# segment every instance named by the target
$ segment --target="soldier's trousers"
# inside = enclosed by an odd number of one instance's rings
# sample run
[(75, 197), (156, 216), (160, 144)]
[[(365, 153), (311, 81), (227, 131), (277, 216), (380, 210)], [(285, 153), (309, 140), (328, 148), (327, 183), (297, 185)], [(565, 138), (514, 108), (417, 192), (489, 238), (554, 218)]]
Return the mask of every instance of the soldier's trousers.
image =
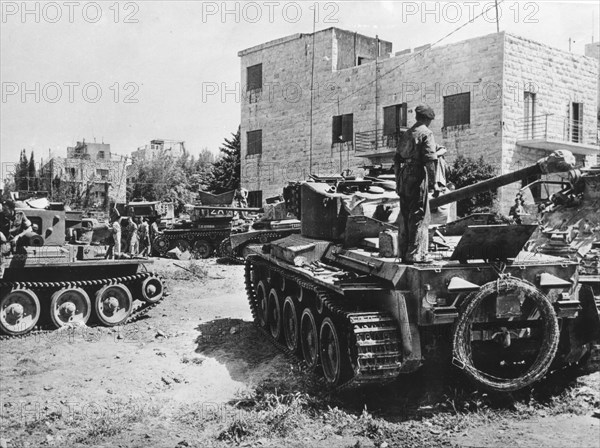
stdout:
[(397, 192), (400, 198), (400, 212), (398, 216), (398, 239), (399, 257), (406, 261), (412, 262), (423, 260), (428, 250), (428, 227), (430, 223), (430, 214), (428, 202), (428, 181), (426, 167), (419, 165), (403, 165), (400, 170), (397, 179)]

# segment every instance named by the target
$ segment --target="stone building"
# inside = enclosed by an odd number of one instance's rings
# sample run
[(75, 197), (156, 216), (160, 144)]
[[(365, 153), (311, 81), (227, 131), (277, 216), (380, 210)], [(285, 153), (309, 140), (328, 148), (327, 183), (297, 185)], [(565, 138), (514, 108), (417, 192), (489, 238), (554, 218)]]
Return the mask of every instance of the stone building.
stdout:
[(102, 143), (89, 143), (84, 140), (73, 147), (67, 147), (67, 157), (53, 157), (42, 167), (41, 176), (46, 184), (46, 189), (52, 191), (56, 187), (58, 178), (62, 185), (68, 185), (71, 190), (91, 207), (104, 209), (111, 203), (118, 203), (125, 202), (126, 194), (126, 158), (111, 153), (110, 144)]
[[(496, 167), (499, 175), (533, 163), (553, 149), (567, 149), (575, 153), (579, 164), (589, 163), (599, 152), (597, 127), (598, 93), (598, 61), (593, 58), (570, 53), (503, 32), (436, 47), (425, 46), (392, 53), (392, 43), (334, 27), (311, 34), (296, 34), (240, 51), (242, 92), (241, 101), (242, 183), (255, 206), (266, 197), (279, 194), (287, 181), (302, 180), (310, 174), (328, 174), (351, 170), (356, 173), (365, 165), (377, 163), (388, 167), (401, 131), (414, 123), (414, 108), (421, 103), (429, 103), (437, 113), (432, 128), (438, 144), (448, 147), (448, 162), (460, 154), (474, 158), (482, 157)], [(512, 203), (518, 184), (499, 190), (499, 201), (502, 211)]]
[(176, 159), (184, 155), (186, 150), (184, 141), (163, 139), (154, 139), (149, 142), (151, 143), (139, 147), (131, 153), (131, 163), (127, 167), (127, 182), (129, 183), (134, 182), (138, 174), (138, 164), (143, 161), (155, 159), (157, 157), (169, 157)]

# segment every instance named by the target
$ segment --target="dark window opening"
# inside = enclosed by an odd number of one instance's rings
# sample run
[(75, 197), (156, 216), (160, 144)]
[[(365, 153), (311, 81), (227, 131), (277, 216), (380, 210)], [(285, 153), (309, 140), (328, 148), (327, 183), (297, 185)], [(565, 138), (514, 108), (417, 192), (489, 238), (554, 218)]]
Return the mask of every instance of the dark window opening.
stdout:
[(256, 130), (247, 132), (247, 155), (262, 154), (262, 130)]
[(105, 152), (103, 151), (99, 151), (97, 154), (97, 159), (104, 159), (105, 157)]
[(571, 111), (571, 141), (577, 143), (582, 143), (583, 118), (583, 103), (572, 102)]
[(531, 92), (526, 91), (524, 94), (524, 138), (534, 138), (535, 132), (535, 123), (536, 101), (536, 94)]
[(353, 141), (353, 114), (346, 114), (342, 115), (334, 116), (332, 120), (332, 143), (338, 143), (349, 142)]
[(68, 172), (70, 176), (70, 177), (75, 178), (76, 174), (76, 169), (74, 168), (70, 168), (69, 167)]
[(383, 136), (398, 136), (401, 127), (407, 127), (407, 104), (405, 103), (389, 106), (383, 108)]
[(444, 97), (444, 127), (456, 126), (461, 125), (470, 124), (470, 92), (457, 94)]
[(96, 172), (97, 176), (101, 178), (103, 180), (107, 180), (109, 174), (109, 170), (107, 169), (97, 169)]
[(258, 65), (251, 66), (247, 68), (247, 91), (257, 90), (258, 89), (262, 89), (262, 64), (256, 64)]
[(258, 190), (256, 191), (249, 191), (248, 194), (248, 206), (251, 207), (262, 207), (262, 191)]

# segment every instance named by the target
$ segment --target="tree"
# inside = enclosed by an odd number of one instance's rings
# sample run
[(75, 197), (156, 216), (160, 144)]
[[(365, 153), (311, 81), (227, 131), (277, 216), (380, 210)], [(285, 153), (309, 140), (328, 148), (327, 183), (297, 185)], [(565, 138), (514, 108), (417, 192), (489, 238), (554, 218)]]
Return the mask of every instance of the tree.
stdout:
[(17, 191), (22, 190), (28, 190), (28, 170), (29, 164), (27, 160), (25, 149), (23, 149), (20, 154), (20, 159), (15, 171), (14, 177), (15, 183), (15, 188)]
[(241, 159), (240, 130), (239, 126), (237, 132), (229, 138), (225, 138), (225, 141), (219, 149), (221, 153), (219, 158), (214, 163), (212, 169), (212, 178), (209, 185), (209, 190), (214, 193), (218, 194), (236, 189), (240, 187)]
[(28, 183), (28, 190), (38, 191), (39, 187), (39, 180), (37, 176), (33, 150), (32, 150), (27, 169), (27, 174), (29, 182)]
[[(453, 183), (458, 189), (496, 176), (496, 170), (493, 165), (486, 162), (483, 157), (477, 160), (459, 155), (448, 169), (447, 176), (447, 181)], [(470, 197), (464, 199), (457, 202), (457, 216), (465, 216), (473, 213), (484, 212), (489, 212), (494, 200), (496, 196), (496, 191), (486, 192)]]
[(179, 158), (174, 158), (163, 152), (153, 159), (137, 161), (132, 169), (135, 170), (134, 180), (128, 186), (128, 200), (139, 199), (163, 201), (173, 201), (176, 205), (176, 212), (182, 211), (186, 203), (195, 203), (196, 193), (201, 190), (206, 190), (210, 182), (214, 156), (206, 147), (201, 151), (197, 160), (186, 151)]

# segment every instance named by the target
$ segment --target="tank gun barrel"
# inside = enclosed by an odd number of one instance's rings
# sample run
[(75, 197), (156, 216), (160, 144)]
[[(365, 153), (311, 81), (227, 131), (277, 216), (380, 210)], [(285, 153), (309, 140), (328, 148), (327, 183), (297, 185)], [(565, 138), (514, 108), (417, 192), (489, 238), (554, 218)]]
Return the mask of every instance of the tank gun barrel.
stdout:
[(563, 150), (559, 150), (539, 160), (533, 165), (508, 173), (491, 178), (447, 193), (429, 201), (430, 207), (435, 208), (487, 191), (493, 190), (512, 183), (538, 175), (563, 172), (567, 172), (573, 169), (575, 165), (575, 158), (571, 152)]

